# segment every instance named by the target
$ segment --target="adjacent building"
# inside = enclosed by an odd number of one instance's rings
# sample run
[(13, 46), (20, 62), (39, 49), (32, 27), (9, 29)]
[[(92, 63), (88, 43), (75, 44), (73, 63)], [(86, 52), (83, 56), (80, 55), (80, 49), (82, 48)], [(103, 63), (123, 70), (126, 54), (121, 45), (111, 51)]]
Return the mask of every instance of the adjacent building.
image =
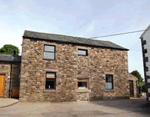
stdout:
[(142, 49), (143, 57), (144, 72), (144, 74), (145, 79), (147, 90), (147, 101), (149, 101), (150, 103), (150, 24), (145, 31), (143, 33), (140, 38), (141, 40)]
[[(69, 36), (56, 34), (44, 33), (26, 30), (23, 35), (22, 52), (21, 58), (17, 56), (17, 63), (13, 63), (14, 65), (18, 65), (14, 74), (16, 74), (16, 80), (18, 77), (18, 83), (19, 89), (18, 93), (20, 101), (48, 101), (52, 102), (73, 101), (78, 101), (76, 100), (85, 101), (105, 99), (113, 99), (135, 97), (137, 96), (137, 79), (132, 75), (128, 73), (128, 54), (127, 56), (128, 49), (120, 46), (109, 41), (105, 41)], [(2, 73), (5, 78), (5, 88), (3, 88), (3, 91), (8, 93), (7, 89), (9, 89), (9, 84), (11, 84), (11, 90), (13, 89), (11, 80), (12, 82), (12, 76), (9, 74), (12, 73), (10, 69), (12, 62), (10, 61), (6, 61), (6, 58), (2, 63), (0, 57), (0, 74)], [(8, 68), (3, 69), (4, 64)], [(4, 97), (10, 96), (6, 93)], [(17, 89), (15, 92), (17, 93)]]
[(0, 97), (4, 97), (8, 98), (9, 97), (18, 98), (19, 96), (20, 80), (20, 72), (21, 60), (21, 56), (9, 55), (0, 55)]

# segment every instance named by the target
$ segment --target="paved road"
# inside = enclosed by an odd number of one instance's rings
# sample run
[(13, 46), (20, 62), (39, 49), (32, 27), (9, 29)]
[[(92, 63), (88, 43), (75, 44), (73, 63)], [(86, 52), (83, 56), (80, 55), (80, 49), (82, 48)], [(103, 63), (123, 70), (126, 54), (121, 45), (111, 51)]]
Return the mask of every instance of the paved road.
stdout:
[(146, 99), (130, 100), (125, 99), (122, 99), (118, 100), (103, 100), (99, 101), (83, 102), (73, 102), (53, 103), (48, 103), (50, 102), (44, 103), (26, 103), (20, 102), (12, 106), (3, 108), (0, 109), (0, 117), (150, 117), (150, 104), (147, 104), (145, 100)]

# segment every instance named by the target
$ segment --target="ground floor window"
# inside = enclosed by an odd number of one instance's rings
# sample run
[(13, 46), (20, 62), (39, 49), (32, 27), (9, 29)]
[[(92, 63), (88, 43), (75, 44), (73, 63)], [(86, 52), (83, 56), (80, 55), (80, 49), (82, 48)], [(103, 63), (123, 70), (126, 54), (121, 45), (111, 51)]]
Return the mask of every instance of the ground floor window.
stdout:
[(105, 80), (106, 78), (106, 84), (105, 85), (106, 89), (113, 89), (113, 75), (111, 74), (106, 74), (105, 78), (106, 76)]
[(46, 74), (46, 78), (45, 89), (56, 89), (56, 73), (54, 72), (47, 72)]
[(150, 93), (150, 88), (148, 88), (148, 93)]
[(78, 79), (78, 81), (77, 85), (78, 89), (88, 89), (89, 81), (88, 79)]

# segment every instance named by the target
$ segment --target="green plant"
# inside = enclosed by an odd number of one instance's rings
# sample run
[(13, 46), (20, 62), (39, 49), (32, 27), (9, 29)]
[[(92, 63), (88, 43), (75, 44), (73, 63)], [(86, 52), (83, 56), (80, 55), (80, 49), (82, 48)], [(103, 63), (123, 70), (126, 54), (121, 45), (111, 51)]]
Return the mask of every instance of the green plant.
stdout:
[(131, 74), (138, 78), (138, 83), (143, 82), (143, 79), (140, 73), (136, 70), (134, 71), (132, 71)]
[(145, 84), (145, 82), (139, 82), (139, 86), (143, 87)]
[(19, 53), (19, 48), (15, 46), (10, 44), (7, 44), (3, 46), (0, 50), (0, 54), (13, 55), (14, 53), (13, 54), (14, 50), (16, 52), (15, 55), (18, 55)]

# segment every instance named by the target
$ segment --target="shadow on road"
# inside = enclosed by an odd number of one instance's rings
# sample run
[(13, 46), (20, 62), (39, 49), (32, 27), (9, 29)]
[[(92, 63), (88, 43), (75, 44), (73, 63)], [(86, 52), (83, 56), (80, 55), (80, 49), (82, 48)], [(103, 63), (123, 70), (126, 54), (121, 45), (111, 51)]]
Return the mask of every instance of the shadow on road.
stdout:
[(146, 99), (136, 99), (132, 100), (126, 99), (119, 99), (117, 100), (111, 100), (95, 101), (91, 101), (91, 103), (104, 106), (109, 107), (110, 107), (123, 110), (131, 112), (135, 112), (140, 114), (149, 115), (150, 117), (150, 103), (148, 103), (147, 104)]

